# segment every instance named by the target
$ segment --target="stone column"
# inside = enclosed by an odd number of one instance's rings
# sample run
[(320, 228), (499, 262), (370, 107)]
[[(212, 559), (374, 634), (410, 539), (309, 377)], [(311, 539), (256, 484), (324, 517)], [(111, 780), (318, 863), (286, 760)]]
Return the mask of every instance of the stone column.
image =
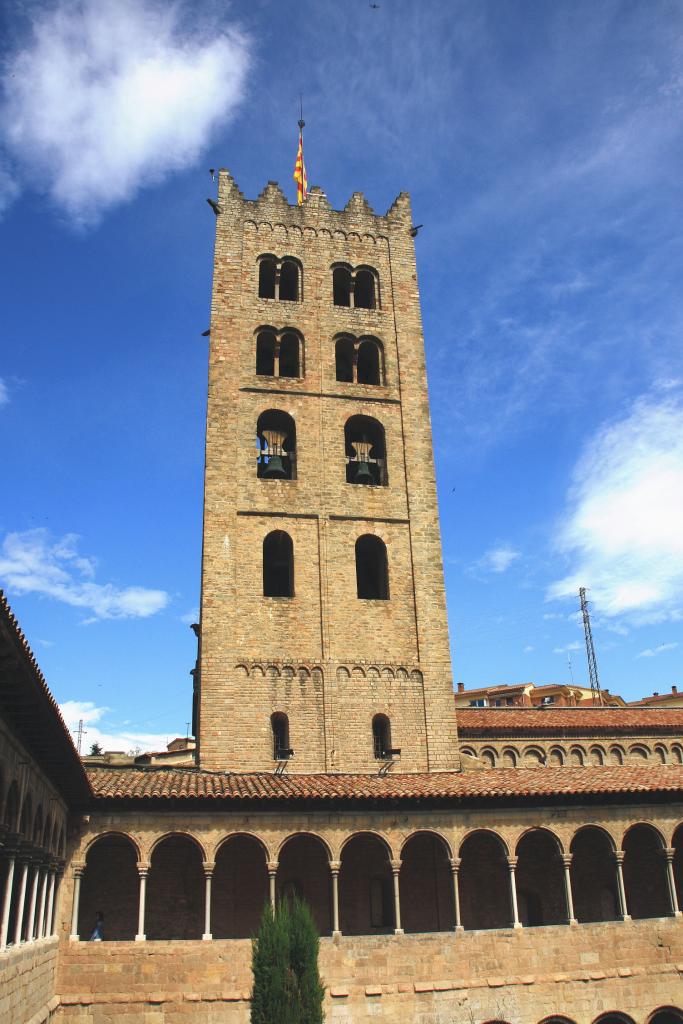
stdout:
[(52, 868), (49, 873), (49, 885), (47, 905), (44, 926), (44, 931), (45, 937), (50, 937), (53, 933), (52, 923), (55, 889), (56, 870)]
[(517, 864), (517, 857), (508, 857), (507, 859), (509, 870), (511, 903), (513, 914), (513, 928), (518, 929), (523, 927), (519, 919), (518, 908), (516, 884), (516, 877), (515, 873)]
[(267, 867), (269, 878), (269, 896), (272, 908), (275, 909), (276, 903), (276, 877), (278, 866), (278, 861), (267, 862)]
[(461, 921), (461, 915), (459, 891), (459, 870), (461, 862), (461, 858), (449, 858), (449, 863), (451, 868), (453, 884), (454, 913), (455, 925), (455, 931), (464, 931)]
[(338, 883), (339, 874), (341, 865), (341, 861), (330, 861), (329, 865), (331, 873), (332, 893), (332, 911), (333, 929), (332, 931), (333, 937), (341, 936), (339, 917), (339, 906)]
[(34, 935), (34, 929), (38, 884), (40, 869), (36, 863), (33, 875), (31, 887), (28, 916), (26, 926), (26, 941), (29, 942), (33, 941)]
[(392, 872), (393, 880), (394, 908), (395, 912), (395, 925), (394, 934), (399, 935), (404, 934), (401, 924), (400, 897), (399, 876), (401, 865), (401, 860), (390, 862)]
[(15, 854), (9, 856), (7, 873), (4, 890), (2, 916), (0, 928), (0, 951), (5, 949), (7, 945), (11, 901), (13, 886), (15, 863)]
[(85, 869), (85, 865), (76, 865), (74, 868), (74, 885), (72, 911), (71, 931), (70, 940), (79, 941), (78, 926), (79, 910), (80, 896), (81, 880)]
[(673, 868), (673, 861), (675, 853), (675, 848), (665, 848), (664, 853), (666, 858), (667, 872), (670, 894), (672, 908), (674, 916), (681, 916), (681, 911), (679, 907)]
[(21, 941), (21, 935), (25, 904), (26, 888), (28, 868), (28, 861), (23, 861), (22, 866), (17, 913), (14, 935), (14, 944), (18, 946)]
[(146, 884), (149, 871), (149, 866), (145, 865), (138, 865), (139, 885), (138, 931), (135, 937), (135, 941), (146, 941), (145, 924), (146, 900)]
[(42, 939), (44, 931), (44, 919), (46, 902), (48, 873), (47, 869), (44, 865), (41, 871), (42, 876), (41, 880), (40, 893), (35, 929), (35, 939)]
[(614, 857), (616, 866), (617, 882), (620, 910), (620, 915), (623, 921), (629, 921), (631, 918), (627, 911), (627, 903), (623, 875), (623, 871), (624, 851), (619, 850), (614, 853)]
[(572, 853), (562, 854), (562, 860), (564, 868), (564, 876), (567, 916), (569, 925), (578, 925), (578, 922), (574, 915), (573, 897), (571, 884), (570, 867), (572, 859)]
[(205, 924), (202, 939), (206, 941), (212, 940), (211, 925), (211, 899), (212, 877), (215, 866), (215, 862), (204, 862), (203, 867), (205, 878)]

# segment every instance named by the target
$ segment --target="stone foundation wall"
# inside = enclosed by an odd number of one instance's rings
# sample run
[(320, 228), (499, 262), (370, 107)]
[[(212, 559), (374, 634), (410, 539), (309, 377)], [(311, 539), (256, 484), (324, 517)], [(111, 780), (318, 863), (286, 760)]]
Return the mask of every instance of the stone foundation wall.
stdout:
[[(602, 1011), (624, 1011), (638, 1024), (645, 1024), (656, 1007), (683, 1007), (683, 921), (668, 919), (527, 929), (392, 936), (363, 936), (321, 940), (321, 971), (327, 988), (326, 1015), (329, 1022), (407, 1024), (480, 1024), (493, 1020), (517, 1024), (536, 1024), (552, 1013), (563, 1013), (577, 1024), (590, 1024)], [(246, 1024), (249, 1020), (250, 944), (245, 939), (207, 942), (63, 943), (58, 982), (61, 1004), (57, 1020), (63, 1024)]]
[(10, 947), (0, 953), (0, 1024), (43, 1024), (53, 1018), (58, 1004), (55, 994), (55, 982), (58, 953), (58, 939), (53, 937), (17, 947)]

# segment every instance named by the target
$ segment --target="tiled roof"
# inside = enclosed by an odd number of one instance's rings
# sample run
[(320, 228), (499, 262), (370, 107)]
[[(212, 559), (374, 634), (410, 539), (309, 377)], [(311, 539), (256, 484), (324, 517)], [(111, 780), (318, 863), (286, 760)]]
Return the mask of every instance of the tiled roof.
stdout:
[(683, 766), (649, 766), (564, 767), (529, 769), (497, 769), (475, 772), (451, 772), (388, 775), (352, 774), (293, 774), (212, 772), (199, 769), (154, 767), (88, 768), (88, 774), (97, 799), (133, 800), (166, 799), (211, 799), (265, 802), (275, 800), (343, 801), (348, 800), (480, 799), (585, 794), (679, 792), (683, 799)]
[(0, 710), (18, 737), (67, 799), (73, 802), (87, 800), (90, 794), (88, 782), (82, 764), (55, 700), (49, 689), (32, 651), (2, 591), (0, 589)]
[(571, 708), (550, 706), (542, 708), (459, 708), (455, 711), (460, 736), (482, 735), (490, 733), (513, 732), (517, 733), (570, 731), (576, 734), (598, 731), (613, 733), (654, 732), (661, 730), (683, 732), (683, 708)]

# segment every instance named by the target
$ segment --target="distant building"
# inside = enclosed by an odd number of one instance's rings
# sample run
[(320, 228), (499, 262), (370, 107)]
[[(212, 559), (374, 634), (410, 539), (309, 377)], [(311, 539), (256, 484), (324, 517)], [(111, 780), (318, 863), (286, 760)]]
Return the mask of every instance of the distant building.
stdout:
[[(516, 684), (506, 684), (470, 689), (466, 689), (463, 683), (458, 683), (455, 699), (455, 708), (470, 707), (535, 707), (549, 705), (568, 707), (582, 706), (586, 707), (595, 705), (594, 696), (590, 687), (584, 687), (572, 684), (549, 684), (538, 686), (532, 682)], [(627, 706), (623, 698), (602, 689), (602, 705), (613, 707), (623, 707)]]
[(683, 693), (680, 693), (676, 685), (672, 685), (671, 691), (661, 694), (655, 691), (651, 696), (642, 698), (637, 701), (629, 702), (629, 706), (645, 706), (653, 708), (660, 707), (666, 707), (670, 708), (683, 707)]

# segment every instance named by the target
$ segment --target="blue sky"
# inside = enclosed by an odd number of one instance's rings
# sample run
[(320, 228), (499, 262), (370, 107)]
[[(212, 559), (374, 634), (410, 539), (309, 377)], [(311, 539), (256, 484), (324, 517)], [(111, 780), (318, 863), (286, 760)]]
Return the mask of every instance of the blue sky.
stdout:
[(683, 642), (683, 322), (682, 275), (683, 7), (678, 3), (384, 0), (373, 10), (367, 0), (182, 4), (91, 0), (53, 4), (5, 3), (3, 10), (0, 200), (3, 247), (0, 424), (4, 441), (0, 514), (0, 579), (70, 723), (84, 716), (88, 736), (122, 748), (154, 746), (186, 729), (195, 646), (189, 626), (198, 602), (206, 351), (214, 218), (204, 199), (213, 192), (208, 167), (228, 166), (246, 196), (255, 197), (269, 178), (281, 181), (292, 201), (299, 91), (304, 92), (308, 182), (322, 185), (337, 209), (358, 189), (383, 214), (400, 190), (411, 191), (416, 222), (425, 224), (417, 240), (455, 677), (467, 684), (568, 680), (567, 653), (577, 682), (587, 677), (575, 590), (590, 587), (601, 682), (631, 699), (681, 682)]

